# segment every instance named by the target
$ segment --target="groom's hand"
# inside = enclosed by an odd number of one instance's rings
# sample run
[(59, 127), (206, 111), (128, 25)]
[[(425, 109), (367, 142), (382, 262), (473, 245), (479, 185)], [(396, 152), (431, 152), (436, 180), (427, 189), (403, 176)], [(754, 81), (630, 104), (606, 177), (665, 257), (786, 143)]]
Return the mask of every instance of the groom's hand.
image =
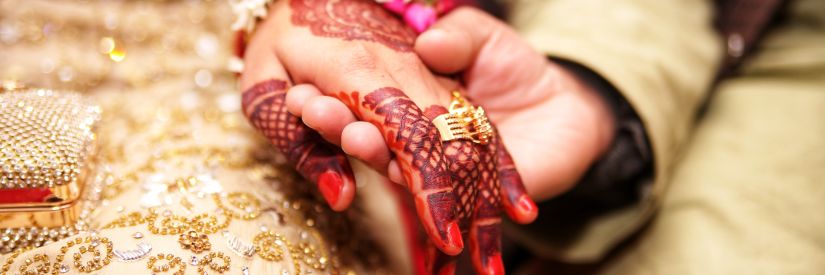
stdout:
[(418, 37), (415, 49), (424, 62), (434, 71), (447, 74), (460, 72), (468, 88), (468, 95), (475, 103), (484, 107), (493, 122), (497, 125), (505, 145), (511, 153), (528, 191), (535, 200), (543, 200), (568, 190), (608, 148), (614, 136), (614, 120), (609, 108), (593, 87), (562, 67), (548, 60), (546, 56), (535, 51), (506, 24), (481, 11), (471, 8), (460, 8), (450, 13)]

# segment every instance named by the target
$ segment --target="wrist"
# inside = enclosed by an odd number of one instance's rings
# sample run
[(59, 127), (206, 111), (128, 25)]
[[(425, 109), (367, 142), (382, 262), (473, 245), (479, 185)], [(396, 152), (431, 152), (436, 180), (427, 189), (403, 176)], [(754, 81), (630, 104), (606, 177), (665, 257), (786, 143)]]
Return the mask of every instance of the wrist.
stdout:
[(550, 110), (545, 118), (552, 130), (545, 132), (550, 135), (543, 139), (543, 145), (556, 155), (545, 164), (525, 165), (520, 166), (525, 185), (532, 197), (538, 201), (550, 199), (574, 189), (587, 172), (608, 150), (615, 136), (615, 121), (611, 108), (599, 93), (599, 87), (590, 83), (588, 79), (557, 63), (548, 62), (544, 76), (536, 84), (539, 89), (550, 91), (548, 105), (535, 107), (544, 110)]
[[(637, 191), (651, 174), (652, 162), (649, 143), (641, 121), (633, 108), (617, 89), (606, 80), (588, 68), (571, 61), (563, 60), (554, 60), (557, 66), (576, 76), (575, 81), (581, 85), (589, 87), (588, 91), (596, 96), (599, 106), (599, 112), (606, 112), (609, 119), (599, 121), (610, 121), (609, 126), (602, 124), (603, 129), (610, 131), (608, 135), (601, 134), (600, 150), (598, 156), (592, 164), (586, 174), (578, 180), (573, 189), (568, 192), (571, 196), (591, 198), (600, 201), (620, 204), (637, 200)], [(604, 139), (605, 135), (610, 138)]]

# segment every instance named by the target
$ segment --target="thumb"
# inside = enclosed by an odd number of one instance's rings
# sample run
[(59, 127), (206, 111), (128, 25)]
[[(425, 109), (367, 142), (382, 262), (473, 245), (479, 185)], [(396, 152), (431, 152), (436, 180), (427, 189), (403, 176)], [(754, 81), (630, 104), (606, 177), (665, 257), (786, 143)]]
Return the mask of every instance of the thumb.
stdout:
[(433, 70), (439, 73), (450, 74), (465, 70), (472, 65), (482, 49), (497, 37), (510, 30), (507, 26), (493, 17), (482, 11), (471, 7), (461, 7), (447, 14), (426, 31), (419, 35), (415, 44), (415, 50), (424, 63)]

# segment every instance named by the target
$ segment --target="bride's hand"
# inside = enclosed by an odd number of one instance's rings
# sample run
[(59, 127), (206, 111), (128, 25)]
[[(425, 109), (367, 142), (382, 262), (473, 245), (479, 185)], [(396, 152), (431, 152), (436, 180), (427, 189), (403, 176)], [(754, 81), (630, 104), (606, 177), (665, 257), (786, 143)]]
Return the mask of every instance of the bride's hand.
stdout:
[[(419, 215), (432, 240), (440, 250), (453, 255), (461, 251), (462, 243), (456, 220), (461, 220), (463, 230), (470, 230), (470, 242), (474, 258), (484, 263), (476, 267), (485, 274), (497, 274), (502, 270), (499, 249), (499, 215), (503, 197), (505, 209), (517, 222), (528, 222), (535, 218), (536, 207), (526, 195), (508, 154), (497, 140), (486, 146), (475, 145), (468, 141), (452, 141), (442, 148), (438, 133), (429, 121), (451, 100), (449, 91), (457, 85), (433, 76), (411, 51), (415, 34), (373, 3), (365, 1), (296, 0), (288, 4), (280, 3), (272, 7), (270, 15), (252, 39), (245, 58), (247, 66), (242, 76), (244, 111), (254, 125), (294, 162), (307, 178), (318, 181), (321, 191), (333, 207), (339, 210), (346, 207), (354, 190), (345, 186), (353, 184), (347, 176), (340, 193), (331, 192), (324, 174), (348, 175), (349, 169), (339, 150), (321, 140), (320, 136), (333, 144), (365, 154), (357, 154), (379, 171), (402, 178), (415, 196)], [(382, 144), (374, 154), (359, 149), (372, 144)], [(346, 203), (331, 197), (331, 193), (347, 198), (346, 191), (349, 195)], [(302, 116), (304, 122), (316, 131), (300, 124), (297, 116)], [(296, 83), (309, 83), (288, 88), (290, 79)], [(432, 106), (423, 113), (417, 106)], [(402, 89), (414, 99), (416, 104), (406, 96)], [(367, 122), (355, 122), (356, 117)]]
[[(484, 107), (493, 122), (498, 125), (500, 135), (510, 151), (531, 195), (538, 199), (547, 199), (570, 188), (609, 145), (613, 137), (613, 119), (609, 109), (592, 87), (561, 67), (548, 61), (546, 57), (534, 51), (508, 27), (485, 13), (471, 8), (460, 8), (447, 15), (419, 37), (416, 44), (415, 50), (431, 69), (446, 74), (461, 72), (468, 89), (467, 94), (476, 104)], [(341, 133), (345, 136), (358, 136), (370, 142), (343, 145), (346, 152), (378, 167), (389, 165), (389, 177), (395, 182), (403, 182), (404, 178), (392, 172), (398, 170), (387, 160), (390, 152), (371, 125), (350, 125), (345, 128), (328, 127), (324, 130), (330, 133)], [(304, 113), (320, 111), (320, 106), (308, 105), (302, 107)], [(512, 205), (521, 205), (517, 197), (510, 197), (503, 201)], [(477, 262), (484, 257), (472, 257), (477, 267), (484, 264)], [(327, 109), (331, 113), (345, 112), (347, 110)], [(503, 190), (508, 190), (508, 181), (502, 181)], [(534, 216), (523, 216), (524, 221), (533, 220)], [(518, 215), (507, 212), (519, 222)], [(521, 188), (519, 183), (510, 189)]]
[[(423, 226), (435, 245), (446, 254), (456, 255), (464, 248), (456, 212), (456, 199), (437, 130), (418, 107), (436, 104), (440, 96), (449, 101), (449, 89), (436, 79), (412, 51), (416, 34), (374, 2), (365, 0), (293, 0), (275, 2), (270, 8), (268, 17), (262, 22), (246, 48), (244, 72), (241, 77), (243, 111), (253, 125), (275, 144), (307, 179), (318, 182), (319, 188), (333, 209), (343, 210), (350, 204), (355, 190), (351, 170), (337, 145), (358, 142), (358, 138), (342, 138), (341, 132), (325, 131), (331, 127), (343, 128), (357, 119), (371, 123), (371, 130), (394, 156), (412, 194)], [(304, 104), (318, 107), (312, 112), (305, 112), (291, 107)], [(296, 115), (301, 115), (308, 128), (302, 124)], [(376, 169), (386, 171), (387, 165)], [(372, 164), (382, 160), (371, 159)], [(337, 113), (329, 110), (345, 110)], [(413, 95), (412, 100), (405, 92)]]

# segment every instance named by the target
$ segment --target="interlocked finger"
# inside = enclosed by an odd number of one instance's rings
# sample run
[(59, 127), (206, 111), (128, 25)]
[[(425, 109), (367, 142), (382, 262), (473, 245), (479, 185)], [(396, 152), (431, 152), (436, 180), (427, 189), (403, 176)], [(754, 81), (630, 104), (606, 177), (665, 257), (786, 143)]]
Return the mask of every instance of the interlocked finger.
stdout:
[[(505, 274), (501, 254), (501, 213), (504, 209), (511, 218), (520, 223), (528, 223), (535, 219), (537, 211), (534, 203), (527, 195), (512, 159), (492, 126), (485, 123), (477, 123), (480, 118), (472, 115), (470, 123), (455, 124), (459, 127), (471, 127), (477, 125), (484, 125), (493, 131), (488, 140), (479, 140), (469, 137), (454, 139), (444, 142), (444, 151), (456, 195), (458, 210), (457, 214), (462, 231), (468, 238), (469, 250), (474, 269), (480, 274)], [(455, 257), (436, 253), (428, 253), (428, 267), (431, 272), (441, 274), (448, 274), (454, 271)], [(456, 92), (450, 110), (436, 105), (429, 107), (425, 113), (430, 120), (452, 111), (459, 112), (475, 111), (474, 107), (466, 105), (466, 99)], [(450, 129), (450, 131), (467, 132), (477, 131), (478, 129)]]
[(339, 148), (323, 140), (320, 135), (302, 123), (300, 118), (289, 113), (285, 103), (287, 84), (284, 80), (270, 79), (254, 85), (243, 93), (242, 102), (244, 113), (253, 126), (265, 136), (277, 149), (281, 151), (303, 176), (309, 180), (317, 183), (322, 194), (333, 209), (340, 211), (347, 208), (353, 198), (355, 189), (353, 172), (343, 151)]
[(491, 140), (491, 147), (495, 147), (497, 162), (497, 171), (500, 183), (501, 193), (503, 201), (504, 210), (513, 221), (522, 224), (527, 224), (533, 221), (538, 215), (538, 209), (535, 203), (527, 194), (520, 175), (516, 169), (515, 164), (497, 132)]
[(391, 87), (377, 89), (365, 95), (355, 92), (341, 92), (336, 95), (360, 119), (371, 123), (377, 127), (383, 136), (390, 150), (394, 153), (406, 183), (414, 198), (419, 217), (425, 229), (435, 245), (443, 252), (452, 255), (460, 253), (464, 246), (455, 210), (456, 201), (441, 142), (437, 130), (416, 104), (399, 89)]
[(469, 238), (470, 257), (477, 274), (504, 274), (504, 268), (501, 256), (501, 214), (502, 204), (500, 192), (501, 192), (498, 170), (497, 152), (498, 146), (493, 143), (483, 145), (477, 145), (481, 160), (479, 168), (479, 178), (472, 220), (470, 227)]

